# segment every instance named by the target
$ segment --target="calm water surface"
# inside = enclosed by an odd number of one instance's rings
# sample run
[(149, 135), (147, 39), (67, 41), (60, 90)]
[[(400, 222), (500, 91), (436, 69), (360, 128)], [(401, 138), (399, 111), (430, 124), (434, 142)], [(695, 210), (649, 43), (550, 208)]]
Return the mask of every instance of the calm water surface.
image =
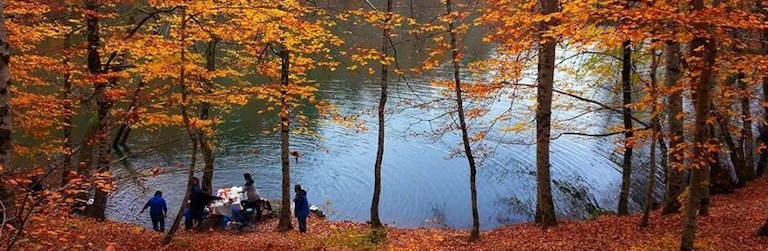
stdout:
[[(459, 131), (452, 131), (441, 136), (429, 134), (436, 127), (420, 120), (438, 116), (454, 101), (448, 100), (426, 109), (409, 108), (409, 103), (441, 98), (440, 89), (429, 84), (430, 80), (449, 79), (451, 73), (443, 69), (429, 74), (409, 77), (410, 88), (401, 81), (391, 86), (382, 174), (381, 217), (385, 223), (403, 227), (436, 226), (458, 228), (471, 227), (471, 218), (468, 165), (465, 158), (450, 156), (460, 142)], [(313, 109), (304, 109), (305, 113), (313, 119), (309, 126), (319, 137), (292, 135), (290, 148), (301, 153), (298, 163), (291, 158), (291, 182), (302, 184), (309, 192), (309, 203), (320, 206), (332, 220), (368, 221), (373, 182), (373, 168), (376, 150), (376, 107), (379, 95), (378, 77), (364, 73), (340, 71), (312, 74), (319, 82), (319, 97), (338, 106), (343, 114), (359, 114), (369, 130), (360, 132), (344, 128), (318, 117)], [(535, 207), (535, 144), (497, 144), (493, 142), (516, 140), (533, 143), (533, 131), (528, 131), (512, 136), (493, 130), (486, 141), (493, 149), (482, 160), (478, 173), (477, 182), (481, 227), (487, 229), (506, 224), (531, 220)], [(217, 125), (214, 188), (242, 185), (243, 172), (251, 172), (262, 195), (269, 198), (280, 198), (280, 135), (264, 135), (262, 131), (275, 125), (275, 114), (256, 114), (262, 104), (255, 101), (222, 116), (222, 123)], [(617, 200), (620, 174), (615, 163), (611, 161), (614, 146), (609, 139), (598, 140), (572, 137), (562, 137), (552, 142), (552, 165), (553, 189), (558, 214), (569, 217), (584, 217), (591, 206), (614, 208)], [(186, 174), (182, 171), (173, 171), (140, 181), (123, 179), (117, 192), (112, 194), (108, 207), (108, 218), (149, 225), (149, 217), (137, 215), (146, 200), (157, 190), (162, 190), (169, 204), (169, 211), (176, 212), (184, 193)], [(152, 132), (136, 131), (129, 142), (134, 151), (164, 140), (181, 137), (179, 141), (168, 143), (127, 159), (123, 164), (140, 171), (153, 166), (160, 166), (175, 170), (178, 163), (188, 163), (189, 147), (182, 131), (175, 127)], [(474, 29), (462, 39), (469, 60), (483, 59), (493, 54), (493, 49), (481, 41), (482, 29)], [(414, 65), (425, 53), (422, 42), (414, 42), (398, 47), (403, 66)], [(376, 48), (380, 40), (371, 29), (342, 26), (337, 29), (352, 29), (354, 34), (364, 34), (346, 40)], [(414, 16), (423, 20), (444, 12), (439, 1), (418, 1)], [(521, 102), (513, 106), (513, 113), (531, 121), (530, 103)], [(491, 115), (509, 109), (511, 100), (501, 98), (491, 106)], [(604, 118), (583, 116), (583, 123), (593, 123)], [(115, 171), (119, 177), (130, 173), (129, 169), (122, 167)], [(400, 10), (410, 12), (410, 8), (401, 5)], [(555, 112), (555, 117), (568, 115)]]

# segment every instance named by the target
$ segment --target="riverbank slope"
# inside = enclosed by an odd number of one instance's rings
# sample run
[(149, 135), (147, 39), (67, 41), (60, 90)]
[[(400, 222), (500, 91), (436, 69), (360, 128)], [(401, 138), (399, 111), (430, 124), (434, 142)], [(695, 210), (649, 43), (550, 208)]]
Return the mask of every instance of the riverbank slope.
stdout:
[[(140, 226), (114, 222), (101, 222), (80, 218), (34, 219), (27, 231), (29, 237), (18, 242), (19, 247), (25, 250), (45, 249), (101, 250), (114, 248), (120, 250), (282, 250), (309, 249), (386, 249), (489, 250), (513, 249), (520, 250), (678, 250), (681, 219), (680, 215), (661, 216), (659, 210), (652, 212), (650, 226), (639, 228), (640, 214), (623, 217), (612, 215), (603, 215), (591, 220), (577, 221), (563, 221), (557, 227), (544, 230), (532, 224), (511, 225), (482, 233), (482, 239), (475, 243), (466, 242), (468, 232), (433, 228), (411, 229), (387, 228), (387, 238), (373, 245), (375, 237), (364, 224), (348, 222), (334, 222), (310, 218), (308, 234), (300, 234), (295, 231), (280, 234), (274, 231), (277, 223), (274, 219), (260, 225), (254, 230), (241, 233), (223, 232), (180, 233), (169, 246), (161, 246), (162, 235), (150, 231)], [(713, 196), (711, 203), (710, 215), (698, 218), (697, 247), (703, 250), (768, 250), (768, 237), (757, 237), (755, 232), (768, 216), (768, 178), (761, 178), (731, 194)]]

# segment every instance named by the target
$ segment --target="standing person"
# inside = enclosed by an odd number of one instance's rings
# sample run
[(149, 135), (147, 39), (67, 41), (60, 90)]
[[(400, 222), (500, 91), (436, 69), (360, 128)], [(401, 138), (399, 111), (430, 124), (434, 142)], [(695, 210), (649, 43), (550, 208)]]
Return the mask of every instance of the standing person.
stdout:
[(150, 208), (150, 215), (152, 222), (153, 226), (153, 230), (157, 232), (164, 232), (165, 218), (167, 214), (167, 207), (161, 191), (156, 191), (153, 197), (147, 202), (143, 208), (140, 213), (142, 213), (148, 208)]
[(190, 198), (189, 209), (189, 216), (185, 223), (187, 229), (191, 229), (196, 221), (198, 230), (202, 226), (205, 216), (205, 209), (212, 201), (217, 200), (221, 200), (222, 198), (214, 196), (202, 191), (200, 187), (199, 180), (195, 176), (192, 181), (193, 184), (192, 191)]
[(301, 233), (305, 233), (307, 229), (306, 222), (308, 216), (310, 212), (309, 206), (307, 198), (307, 191), (302, 189), (301, 185), (296, 184), (294, 188), (296, 194), (294, 200), (294, 215), (297, 219), (299, 224), (299, 230)]
[(243, 176), (246, 182), (244, 186), (244, 192), (246, 196), (245, 204), (243, 202), (244, 208), (250, 208), (255, 210), (256, 221), (261, 221), (262, 208), (261, 203), (261, 197), (258, 191), (255, 187), (254, 182), (250, 173), (244, 173)]

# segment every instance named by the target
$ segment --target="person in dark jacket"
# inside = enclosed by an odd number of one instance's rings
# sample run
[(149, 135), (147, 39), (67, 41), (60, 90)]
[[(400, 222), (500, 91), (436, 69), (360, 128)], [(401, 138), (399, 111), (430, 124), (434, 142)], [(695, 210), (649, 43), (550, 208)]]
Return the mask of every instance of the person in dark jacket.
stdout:
[(147, 202), (143, 208), (140, 213), (142, 213), (148, 208), (150, 208), (150, 215), (152, 222), (153, 226), (153, 230), (159, 232), (164, 232), (164, 224), (165, 218), (167, 214), (167, 208), (165, 200), (162, 197), (162, 191), (156, 191), (154, 196)]
[(301, 233), (305, 233), (307, 229), (306, 222), (308, 216), (310, 212), (309, 205), (307, 198), (307, 191), (302, 189), (302, 187), (297, 183), (294, 188), (296, 194), (294, 200), (294, 215), (297, 219), (299, 224), (299, 230)]
[(205, 217), (205, 208), (213, 201), (217, 200), (221, 200), (222, 198), (214, 196), (202, 191), (200, 187), (199, 180), (195, 176), (192, 181), (192, 189), (190, 197), (189, 208), (189, 216), (185, 221), (185, 225), (188, 230), (192, 228), (195, 222), (197, 223), (196, 229), (201, 228)]

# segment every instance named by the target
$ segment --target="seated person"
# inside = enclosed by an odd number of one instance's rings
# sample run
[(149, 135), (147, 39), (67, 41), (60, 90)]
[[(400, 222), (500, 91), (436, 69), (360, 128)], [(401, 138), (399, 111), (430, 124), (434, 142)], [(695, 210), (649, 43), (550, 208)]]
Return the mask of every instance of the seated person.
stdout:
[(261, 203), (261, 197), (259, 193), (254, 184), (254, 181), (250, 173), (246, 173), (243, 175), (246, 182), (244, 188), (244, 192), (246, 196), (245, 200), (241, 202), (243, 206), (243, 209), (251, 209), (255, 210), (255, 216), (257, 221), (260, 221), (261, 217), (262, 208)]

